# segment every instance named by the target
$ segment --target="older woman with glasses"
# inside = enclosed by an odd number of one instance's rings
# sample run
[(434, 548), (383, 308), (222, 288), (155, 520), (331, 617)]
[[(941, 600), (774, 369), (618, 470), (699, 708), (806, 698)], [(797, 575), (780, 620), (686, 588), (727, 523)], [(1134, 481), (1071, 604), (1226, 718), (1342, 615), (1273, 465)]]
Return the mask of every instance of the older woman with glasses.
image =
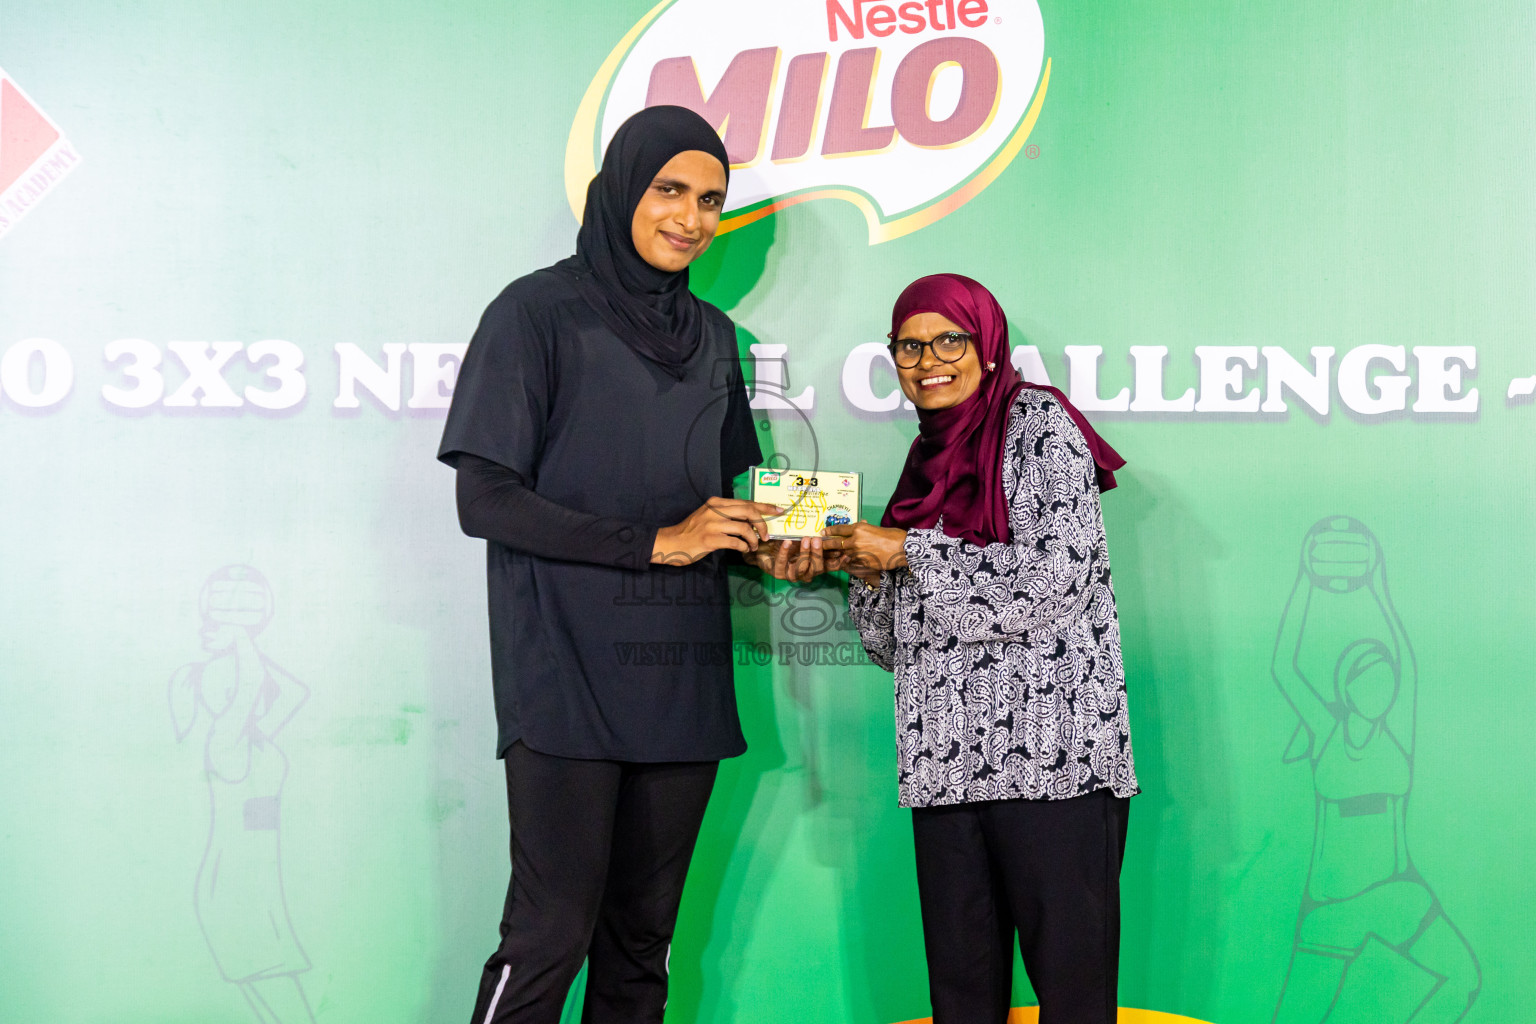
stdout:
[(1111, 1024), (1116, 1020), (1120, 871), (1130, 798), (1136, 791), (1119, 633), (1100, 500), (1124, 462), (1055, 388), (1025, 384), (1010, 364), (1005, 315), (991, 293), (970, 278), (943, 274), (920, 279), (903, 291), (894, 308), (891, 348), (903, 392), (917, 406), (920, 429), (880, 527), (865, 522), (827, 528), (822, 542), (824, 567), (850, 572), (849, 606), (871, 660), (895, 674), (899, 801), (912, 809), (918, 882), (935, 1024), (1002, 1024), (1008, 1016), (1014, 936), (1040, 1004), (1040, 1024)]

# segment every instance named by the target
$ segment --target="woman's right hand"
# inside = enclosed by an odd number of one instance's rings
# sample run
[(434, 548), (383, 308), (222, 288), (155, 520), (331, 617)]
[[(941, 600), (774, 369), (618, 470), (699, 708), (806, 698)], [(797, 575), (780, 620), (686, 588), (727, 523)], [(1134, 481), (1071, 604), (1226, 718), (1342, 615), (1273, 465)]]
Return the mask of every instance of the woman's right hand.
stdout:
[(716, 550), (733, 550), (752, 554), (769, 537), (765, 517), (782, 514), (783, 510), (777, 506), (737, 499), (712, 497), (681, 522), (658, 530), (651, 558), (652, 564), (686, 565), (694, 563)]

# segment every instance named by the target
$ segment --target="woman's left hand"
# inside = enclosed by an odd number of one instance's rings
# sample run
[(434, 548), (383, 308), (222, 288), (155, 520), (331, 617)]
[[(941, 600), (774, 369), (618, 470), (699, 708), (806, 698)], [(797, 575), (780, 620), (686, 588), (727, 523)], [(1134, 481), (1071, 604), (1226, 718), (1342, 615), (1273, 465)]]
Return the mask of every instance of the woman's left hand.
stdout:
[(905, 566), (907, 562), (904, 547), (907, 531), (903, 529), (876, 526), (862, 520), (856, 523), (826, 527), (822, 533), (822, 542), (828, 562), (838, 568), (850, 571), (861, 570), (876, 572)]
[(799, 583), (809, 583), (815, 576), (839, 567), (823, 559), (823, 539), (819, 537), (808, 537), (801, 539), (772, 540), (761, 543), (755, 552), (745, 556), (751, 564), (756, 564), (763, 572), (776, 578)]

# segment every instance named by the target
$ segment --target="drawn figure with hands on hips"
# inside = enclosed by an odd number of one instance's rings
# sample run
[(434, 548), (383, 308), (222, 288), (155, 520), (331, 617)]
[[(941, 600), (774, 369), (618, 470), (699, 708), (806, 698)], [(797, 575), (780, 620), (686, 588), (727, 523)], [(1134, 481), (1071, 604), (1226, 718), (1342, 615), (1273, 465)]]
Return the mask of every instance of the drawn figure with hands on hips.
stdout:
[(238, 988), (260, 1024), (301, 1024), (315, 1020), (300, 978), (311, 966), (294, 932), (286, 902), (281, 865), (281, 799), (289, 763), (276, 739), (310, 696), (307, 687), (261, 652), (257, 638), (273, 616), (272, 591), (261, 574), (249, 566), (231, 565), (214, 572), (201, 590), (202, 642), (209, 658), (180, 667), (169, 682), (170, 711), (178, 743), (202, 726), (204, 775), (211, 805), (208, 840), (195, 885), (194, 904), (198, 920), (221, 976)]

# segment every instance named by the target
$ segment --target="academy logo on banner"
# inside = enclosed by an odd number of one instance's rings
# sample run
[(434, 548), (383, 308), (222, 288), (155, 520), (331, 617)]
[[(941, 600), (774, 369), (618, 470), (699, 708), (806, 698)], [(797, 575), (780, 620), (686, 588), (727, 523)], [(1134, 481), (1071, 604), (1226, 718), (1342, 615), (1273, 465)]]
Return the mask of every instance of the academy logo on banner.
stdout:
[(603, 148), (625, 118), (648, 105), (677, 104), (699, 111), (722, 135), (733, 169), (721, 232), (745, 225), (792, 205), (817, 198), (851, 202), (865, 214), (871, 245), (908, 234), (939, 220), (987, 188), (1023, 149), (1045, 99), (1051, 64), (1044, 57), (1044, 28), (1037, 0), (775, 0), (662, 0), (625, 35), (602, 65), (580, 104), (568, 143), (565, 172), (569, 202), (579, 218)]
[(0, 237), (5, 234), (40, 201), (81, 161), (79, 156), (59, 129), (4, 71), (0, 68)]

